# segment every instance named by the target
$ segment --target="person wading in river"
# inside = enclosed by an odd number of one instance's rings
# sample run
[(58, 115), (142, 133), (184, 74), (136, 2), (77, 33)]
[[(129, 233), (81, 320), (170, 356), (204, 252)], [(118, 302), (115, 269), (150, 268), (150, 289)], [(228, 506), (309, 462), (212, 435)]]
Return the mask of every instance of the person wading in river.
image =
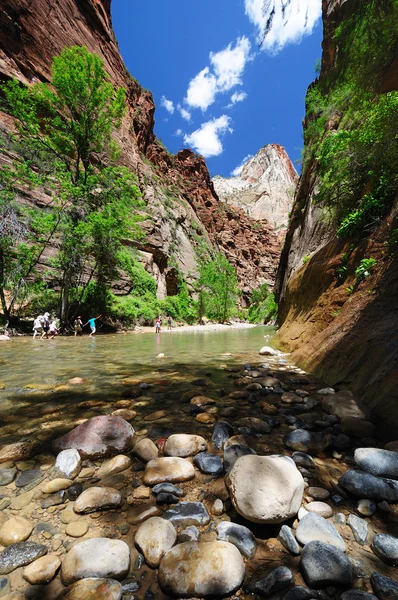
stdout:
[(48, 332), (50, 328), (50, 323), (49, 316), (50, 316), (48, 312), (46, 312), (43, 317), (43, 322), (42, 320), (43, 326), (43, 332), (40, 339), (42, 339), (45, 337), (47, 340), (48, 338)]
[(101, 315), (100, 315), (95, 318), (90, 318), (84, 326), (85, 326), (88, 324), (89, 324), (91, 329), (91, 334), (90, 332), (89, 337), (91, 337), (95, 334), (96, 330), (96, 325), (95, 321), (101, 317)]
[(76, 338), (77, 334), (82, 335), (83, 322), (82, 321), (81, 316), (79, 316), (75, 319), (74, 324), (74, 335)]

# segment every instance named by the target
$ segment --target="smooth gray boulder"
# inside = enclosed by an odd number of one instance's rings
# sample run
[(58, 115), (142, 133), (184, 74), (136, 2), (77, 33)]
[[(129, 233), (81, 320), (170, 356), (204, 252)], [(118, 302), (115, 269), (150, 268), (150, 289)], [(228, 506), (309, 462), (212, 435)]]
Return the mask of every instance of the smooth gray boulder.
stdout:
[(252, 558), (255, 554), (257, 545), (253, 534), (247, 527), (230, 522), (224, 521), (217, 526), (218, 539), (220, 540), (229, 542), (236, 546), (241, 553), (247, 558)]
[(296, 530), (296, 537), (300, 544), (304, 546), (313, 541), (318, 541), (332, 545), (344, 552), (346, 548), (346, 545), (342, 537), (332, 523), (314, 513), (309, 513), (300, 520)]
[(277, 538), (288, 551), (295, 556), (300, 554), (300, 547), (295, 537), (291, 528), (284, 524), (281, 528)]
[(353, 580), (353, 574), (351, 562), (345, 554), (335, 546), (318, 541), (312, 541), (304, 547), (301, 557), (300, 568), (305, 581), (309, 587), (317, 589), (317, 588), (331, 586), (350, 586)]
[(249, 582), (249, 590), (266, 598), (271, 596), (292, 585), (294, 581), (293, 572), (285, 566), (280, 566), (272, 569), (261, 567), (256, 570)]
[(392, 536), (387, 534), (377, 534), (374, 538), (371, 547), (375, 554), (384, 562), (391, 565), (398, 566), (398, 538)]
[(65, 585), (73, 583), (78, 580), (92, 577), (121, 579), (127, 574), (130, 563), (130, 550), (128, 545), (124, 541), (105, 538), (93, 538), (81, 542), (72, 547), (63, 560), (61, 568), (61, 579)]
[(322, 452), (332, 445), (333, 439), (330, 434), (325, 434), (322, 432), (311, 432), (304, 429), (296, 429), (283, 437), (283, 443), (289, 448), (298, 451), (310, 454), (317, 454)]
[(398, 479), (398, 452), (394, 452), (389, 450), (374, 448), (359, 448), (355, 450), (354, 457), (356, 463), (361, 470), (372, 474), (379, 477), (385, 477), (394, 479)]
[(187, 501), (185, 502), (181, 502), (170, 508), (163, 514), (164, 519), (171, 521), (176, 526), (186, 527), (190, 525), (194, 525), (199, 526), (208, 524), (210, 520), (210, 517), (206, 508), (201, 502), (191, 502)]
[(383, 479), (366, 472), (357, 470), (349, 470), (339, 479), (339, 485), (345, 489), (353, 495), (362, 499), (365, 498), (380, 502), (385, 501), (394, 503), (398, 501), (398, 481)]
[(398, 597), (398, 582), (380, 574), (374, 571), (371, 576), (371, 581), (372, 587), (378, 599), (379, 600), (396, 600)]

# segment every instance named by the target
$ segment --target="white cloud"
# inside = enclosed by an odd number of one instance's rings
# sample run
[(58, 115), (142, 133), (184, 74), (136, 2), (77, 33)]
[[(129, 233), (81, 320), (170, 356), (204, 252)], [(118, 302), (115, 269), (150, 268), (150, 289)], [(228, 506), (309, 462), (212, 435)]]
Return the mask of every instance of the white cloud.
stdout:
[(231, 103), (232, 105), (243, 101), (247, 98), (247, 93), (245, 92), (236, 92), (232, 94), (231, 99)]
[(182, 129), (177, 129), (174, 135), (178, 137), (182, 136), (183, 134), (183, 133)]
[(217, 89), (217, 81), (215, 76), (210, 71), (209, 67), (206, 67), (190, 81), (187, 92), (186, 101), (188, 105), (194, 108), (201, 108), (204, 112), (214, 101)]
[(230, 173), (232, 177), (236, 177), (240, 175), (244, 166), (249, 159), (254, 155), (248, 154), (236, 168)]
[(231, 118), (223, 114), (221, 117), (209, 121), (202, 124), (201, 127), (189, 135), (184, 135), (184, 141), (187, 145), (192, 146), (195, 150), (206, 158), (220, 155), (223, 151), (222, 143), (220, 138), (228, 132), (232, 133), (233, 131), (230, 125)]
[[(303, 36), (311, 34), (315, 25), (320, 18), (322, 13), (322, 0), (292, 0), (288, 3), (284, 0), (245, 0), (245, 11), (251, 21), (258, 30), (258, 40), (264, 50), (275, 53), (279, 51), (287, 44), (299, 42)], [(264, 30), (269, 22), (270, 28), (264, 40)]]
[(175, 112), (175, 108), (173, 103), (170, 99), (169, 101), (165, 96), (162, 96), (161, 99), (161, 106), (165, 108), (168, 113), (172, 114)]
[(205, 112), (209, 106), (214, 103), (216, 95), (230, 90), (234, 87), (242, 84), (242, 78), (247, 61), (250, 60), (250, 41), (244, 36), (237, 39), (235, 45), (231, 43), (224, 49), (217, 53), (211, 52), (209, 56), (211, 67), (206, 67), (195, 76), (189, 83), (186, 98), (186, 103), (193, 108), (200, 108)]
[(191, 121), (191, 113), (179, 104), (177, 106), (177, 110), (178, 110), (182, 118), (189, 122)]

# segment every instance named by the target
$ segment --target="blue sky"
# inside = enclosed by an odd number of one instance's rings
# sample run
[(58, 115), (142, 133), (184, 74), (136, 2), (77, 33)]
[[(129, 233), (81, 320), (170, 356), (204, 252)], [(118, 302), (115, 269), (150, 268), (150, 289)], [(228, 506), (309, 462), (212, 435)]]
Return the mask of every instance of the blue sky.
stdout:
[(184, 147), (190, 147), (205, 156), (211, 174), (227, 176), (238, 173), (241, 162), (268, 143), (279, 143), (285, 146), (292, 160), (299, 161), (302, 145), (302, 121), (304, 114), (304, 100), (307, 87), (315, 77), (314, 67), (321, 54), (322, 27), (321, 20), (321, 0), (293, 0), (286, 14), (282, 14), (279, 0), (271, 0), (269, 11), (275, 8), (275, 16), (271, 30), (262, 49), (258, 46), (259, 34), (268, 16), (262, 10), (263, 0), (202, 0), (195, 2), (184, 0), (156, 0), (144, 3), (137, 3), (130, 0), (112, 0), (113, 25), (124, 61), (131, 74), (146, 88), (153, 93), (157, 109), (155, 115), (155, 133), (173, 154)]

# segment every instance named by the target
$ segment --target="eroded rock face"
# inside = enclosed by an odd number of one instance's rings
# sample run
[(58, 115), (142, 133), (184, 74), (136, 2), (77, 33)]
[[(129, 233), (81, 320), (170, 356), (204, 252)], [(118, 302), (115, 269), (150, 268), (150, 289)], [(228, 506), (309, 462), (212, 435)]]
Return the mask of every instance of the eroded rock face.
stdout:
[(219, 597), (229, 595), (239, 588), (244, 578), (245, 569), (242, 557), (238, 549), (228, 542), (215, 541), (217, 542), (186, 542), (178, 545), (170, 550), (161, 561), (159, 572), (159, 583), (164, 593), (169, 594), (174, 597), (199, 598), (212, 596)]
[(226, 479), (232, 502), (237, 512), (250, 521), (267, 524), (280, 523), (296, 515), (301, 505), (304, 488), (304, 482), (302, 476), (291, 459), (281, 456), (262, 456), (246, 455), (238, 459)]
[(130, 451), (133, 446), (134, 430), (132, 426), (124, 420), (119, 417), (106, 415), (91, 418), (54, 442), (53, 447), (54, 451), (59, 452), (66, 449), (76, 449), (82, 458), (87, 458), (106, 457), (111, 455)]

